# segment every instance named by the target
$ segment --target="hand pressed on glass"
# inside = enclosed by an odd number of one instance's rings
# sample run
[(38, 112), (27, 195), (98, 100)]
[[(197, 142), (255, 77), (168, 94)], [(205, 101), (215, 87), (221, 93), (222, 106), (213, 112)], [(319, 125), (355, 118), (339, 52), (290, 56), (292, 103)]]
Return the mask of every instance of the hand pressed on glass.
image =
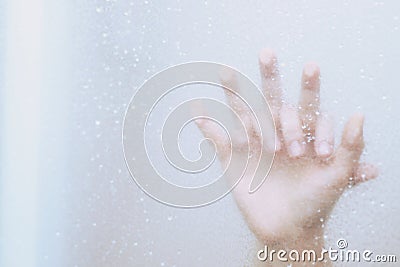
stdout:
[[(277, 134), (274, 151), (268, 153), (276, 153), (273, 165), (267, 179), (257, 192), (248, 194), (248, 185), (251, 178), (244, 176), (242, 181), (235, 187), (234, 192), (235, 199), (245, 218), (250, 228), (260, 241), (282, 247), (297, 248), (313, 248), (317, 249), (323, 246), (323, 229), (320, 223), (325, 221), (336, 202), (349, 184), (354, 185), (373, 178), (377, 177), (377, 170), (374, 165), (358, 162), (364, 147), (363, 136), (363, 115), (357, 114), (351, 116), (344, 128), (340, 144), (336, 149), (334, 145), (333, 123), (328, 115), (319, 111), (320, 68), (314, 63), (307, 63), (303, 70), (301, 85), (301, 95), (298, 105), (292, 105), (283, 101), (276, 56), (273, 51), (266, 49), (260, 53), (259, 62), (262, 80), (263, 91), (271, 107), (275, 122)], [(219, 158), (223, 167), (227, 162), (226, 142), (218, 127), (206, 120), (196, 120), (198, 126), (206, 137), (215, 141)], [(250, 129), (254, 126), (248, 116), (249, 111), (237, 104), (234, 94), (227, 94), (228, 101), (233, 109), (240, 115), (246, 126)], [(258, 155), (261, 143), (257, 134), (249, 135), (252, 152)], [(232, 85), (235, 81), (226, 80), (221, 82)], [(243, 153), (239, 148), (232, 153)], [(256, 163), (250, 159), (249, 166)], [(236, 86), (230, 86), (239, 90)]]

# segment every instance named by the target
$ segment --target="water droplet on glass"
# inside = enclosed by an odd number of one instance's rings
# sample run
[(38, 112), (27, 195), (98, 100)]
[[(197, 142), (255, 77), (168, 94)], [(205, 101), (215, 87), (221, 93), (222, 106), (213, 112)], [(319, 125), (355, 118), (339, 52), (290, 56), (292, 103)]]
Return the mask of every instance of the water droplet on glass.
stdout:
[(100, 6), (101, 7), (96, 7), (96, 12), (99, 13), (103, 13), (104, 9), (104, 8)]
[(350, 189), (354, 186), (352, 184), (348, 184), (347, 188), (348, 187)]

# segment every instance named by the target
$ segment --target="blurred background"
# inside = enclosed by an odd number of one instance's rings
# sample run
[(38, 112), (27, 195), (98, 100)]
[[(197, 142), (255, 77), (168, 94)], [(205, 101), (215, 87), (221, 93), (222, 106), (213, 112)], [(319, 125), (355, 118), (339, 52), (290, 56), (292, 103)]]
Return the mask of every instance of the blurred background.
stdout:
[[(317, 61), (321, 67), (322, 79), (321, 95), (323, 107), (335, 116), (338, 136), (345, 120), (355, 111), (366, 113), (365, 137), (367, 149), (364, 158), (379, 165), (381, 175), (378, 179), (348, 190), (339, 201), (325, 228), (326, 246), (334, 246), (337, 239), (346, 238), (351, 249), (370, 249), (375, 253), (400, 255), (399, 174), (398, 158), (400, 123), (400, 95), (397, 81), (400, 62), (400, 3), (395, 1), (219, 1), (171, 1), (160, 3), (149, 1), (105, 0), (90, 1), (2, 0), (0, 6), (0, 266), (249, 266), (257, 250), (254, 237), (248, 229), (230, 195), (212, 205), (198, 209), (181, 209), (168, 207), (151, 199), (138, 188), (130, 176), (124, 162), (121, 138), (124, 113), (131, 97), (142, 83), (152, 75), (172, 65), (195, 60), (212, 61), (228, 64), (249, 76), (255, 83), (259, 84), (257, 57), (260, 48), (269, 47), (277, 52), (287, 98), (295, 101), (299, 93), (302, 66), (308, 61)], [(182, 149), (188, 153), (196, 152), (200, 133), (192, 124), (183, 134)], [(165, 108), (171, 108), (175, 99), (182, 99), (189, 93), (183, 92), (164, 103)], [(180, 174), (170, 173), (172, 177), (180, 178)], [(163, 125), (153, 125), (155, 130)]]

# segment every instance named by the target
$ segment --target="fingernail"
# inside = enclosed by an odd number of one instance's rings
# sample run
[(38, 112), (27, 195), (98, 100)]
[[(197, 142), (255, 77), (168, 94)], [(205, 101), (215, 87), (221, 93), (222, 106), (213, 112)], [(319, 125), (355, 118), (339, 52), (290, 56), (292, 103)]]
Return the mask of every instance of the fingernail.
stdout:
[(327, 156), (331, 154), (332, 153), (332, 149), (331, 145), (327, 142), (326, 141), (322, 141), (319, 145), (318, 147), (318, 151), (317, 151), (320, 156)]
[(274, 64), (276, 60), (276, 56), (273, 50), (272, 50), (268, 48), (265, 48), (260, 51), (259, 58), (260, 62), (264, 64), (265, 65), (270, 65)]
[(311, 77), (317, 74), (319, 75), (319, 68), (317, 64), (312, 62), (307, 63), (304, 67), (304, 71), (303, 69), (305, 75), (309, 77)]
[(235, 81), (235, 73), (230, 69), (226, 67), (227, 68), (222, 68), (219, 72), (219, 77), (221, 81), (222, 82), (226, 84), (230, 84)]
[[(369, 164), (368, 164), (365, 171), (368, 175), (367, 174), (368, 178), (368, 179), (372, 179), (377, 177), (379, 175), (379, 171), (377, 167), (373, 165)], [(365, 179), (365, 175), (364, 173), (364, 177)], [(361, 176), (362, 178), (362, 175)]]
[(304, 149), (302, 145), (301, 145), (299, 141), (294, 141), (290, 144), (289, 149), (289, 153), (291, 157), (297, 157), (303, 154), (304, 153)]
[(259, 56), (259, 60), (261, 64), (264, 68), (265, 74), (266, 74), (270, 75), (275, 73), (277, 70), (276, 66), (277, 62), (277, 59), (275, 53), (270, 49), (264, 49), (260, 52)]
[(364, 117), (363, 115), (358, 113), (353, 115), (346, 124), (342, 138), (343, 144), (348, 147), (351, 148), (354, 146), (360, 145), (363, 146), (363, 129)]

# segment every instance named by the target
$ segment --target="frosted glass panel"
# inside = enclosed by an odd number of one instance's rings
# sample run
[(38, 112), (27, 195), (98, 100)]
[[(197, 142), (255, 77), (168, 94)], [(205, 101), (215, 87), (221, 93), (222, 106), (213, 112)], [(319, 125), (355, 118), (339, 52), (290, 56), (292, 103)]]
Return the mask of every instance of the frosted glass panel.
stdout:
[[(330, 214), (327, 222), (321, 223), (326, 246), (336, 246), (337, 239), (344, 238), (352, 249), (369, 249), (378, 254), (394, 254), (400, 256), (399, 210), (398, 191), (400, 187), (397, 159), (400, 105), (395, 104), (400, 101), (397, 79), (400, 62), (400, 4), (388, 1), (250, 1), (170, 1), (166, 2), (107, 0), (103, 1), (37, 1), (31, 19), (37, 22), (38, 35), (32, 33), (27, 18), (18, 17), (18, 10), (23, 8), (22, 1), (0, 3), (0, 68), (1, 152), (0, 159), (8, 165), (2, 168), (0, 190), (1, 194), (0, 247), (4, 266), (128, 266), (254, 266), (257, 251), (263, 248), (249, 228), (231, 194), (211, 205), (195, 209), (174, 208), (155, 201), (141, 190), (132, 179), (125, 162), (122, 144), (122, 132), (124, 116), (131, 98), (141, 85), (153, 75), (170, 66), (191, 61), (211, 61), (229, 65), (245, 74), (257, 85), (261, 85), (258, 64), (258, 53), (265, 47), (273, 49), (277, 55), (284, 94), (289, 101), (296, 103), (299, 96), (302, 69), (306, 62), (317, 62), (321, 70), (321, 109), (331, 114), (335, 121), (336, 146), (340, 141), (343, 127), (350, 115), (358, 111), (365, 114), (364, 138), (366, 147), (361, 160), (376, 163), (380, 172), (378, 179), (346, 189)], [(221, 171), (217, 160), (206, 175), (188, 176), (169, 167), (154, 140), (162, 129), (159, 117), (178, 102), (198, 95), (197, 87), (165, 97), (153, 119), (148, 137), (155, 150), (149, 151), (156, 163), (170, 179), (184, 185), (206, 184)], [(182, 132), (181, 144), (183, 153), (193, 160), (199, 156), (198, 146), (203, 136), (194, 123)], [(33, 40), (34, 48), (10, 49), (19, 39), (13, 34), (19, 26), (21, 21), (24, 43)], [(37, 56), (41, 53), (35, 66), (20, 74), (14, 66), (24, 66), (31, 53)], [(33, 90), (21, 82), (31, 71), (37, 71), (39, 79)], [(215, 98), (225, 102), (223, 91), (207, 90)], [(19, 140), (23, 140), (32, 150), (26, 151)], [(34, 171), (22, 171), (24, 166), (34, 166)], [(14, 110), (26, 113), (26, 117), (14, 115)], [(363, 266), (362, 263), (345, 263), (345, 266)], [(19, 156), (22, 162), (14, 165), (10, 163)], [(25, 253), (31, 256), (23, 260), (16, 257)], [(21, 124), (13, 124), (15, 118), (22, 119)], [(28, 180), (35, 186), (25, 186)], [(34, 246), (34, 252), (26, 252)]]

